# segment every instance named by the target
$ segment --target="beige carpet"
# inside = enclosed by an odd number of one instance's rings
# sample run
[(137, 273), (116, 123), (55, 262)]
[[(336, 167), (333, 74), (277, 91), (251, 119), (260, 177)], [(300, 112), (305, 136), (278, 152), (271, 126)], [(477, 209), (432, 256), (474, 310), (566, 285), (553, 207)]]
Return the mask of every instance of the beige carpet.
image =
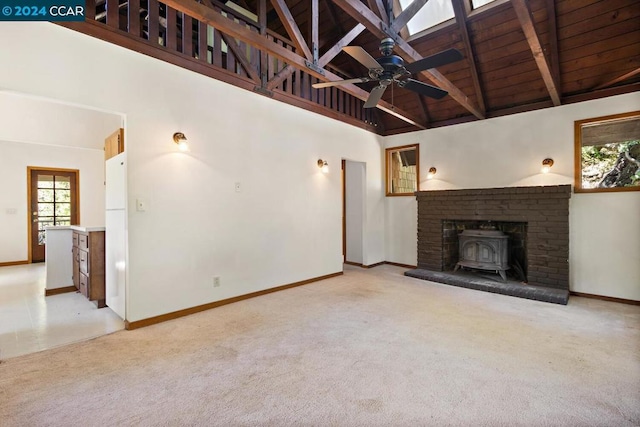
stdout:
[(348, 267), (344, 276), (256, 298), (136, 331), (125, 331), (77, 344), (0, 362), (0, 426), (26, 426), (267, 425), (404, 426), (426, 425), (549, 426), (640, 426), (640, 307), (572, 297), (568, 307), (431, 283), (402, 276), (402, 268), (383, 266), (368, 270)]

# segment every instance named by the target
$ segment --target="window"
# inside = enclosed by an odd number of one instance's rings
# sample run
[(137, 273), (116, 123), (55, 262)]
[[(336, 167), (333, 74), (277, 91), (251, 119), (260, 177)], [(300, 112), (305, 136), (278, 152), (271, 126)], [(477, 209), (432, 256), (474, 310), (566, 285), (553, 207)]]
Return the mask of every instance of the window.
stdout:
[[(414, 16), (406, 25), (410, 35), (413, 35), (425, 30), (433, 27), (454, 17), (454, 12), (451, 0), (429, 0)], [(412, 3), (413, 0), (400, 0), (400, 5), (403, 10)]]
[(386, 196), (413, 196), (415, 191), (419, 191), (419, 148), (418, 144), (404, 146), (391, 148), (386, 149)]
[(494, 1), (495, 0), (472, 0), (472, 7), (474, 10), (479, 8)]
[(640, 190), (640, 111), (576, 121), (574, 125), (575, 139), (575, 192), (633, 191)]

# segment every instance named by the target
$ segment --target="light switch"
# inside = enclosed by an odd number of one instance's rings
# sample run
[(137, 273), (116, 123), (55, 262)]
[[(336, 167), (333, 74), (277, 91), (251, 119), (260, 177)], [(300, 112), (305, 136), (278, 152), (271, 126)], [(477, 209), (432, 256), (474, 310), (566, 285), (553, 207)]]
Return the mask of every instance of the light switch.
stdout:
[(146, 202), (142, 199), (136, 199), (136, 211), (142, 212), (146, 211)]
[(241, 191), (241, 184), (240, 182), (236, 182), (235, 185), (235, 192), (240, 193)]

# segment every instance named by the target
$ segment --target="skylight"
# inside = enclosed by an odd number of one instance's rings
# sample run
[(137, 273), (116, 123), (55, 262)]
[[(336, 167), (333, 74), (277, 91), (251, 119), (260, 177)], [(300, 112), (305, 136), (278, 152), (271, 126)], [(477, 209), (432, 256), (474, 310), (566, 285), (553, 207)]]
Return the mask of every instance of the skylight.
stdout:
[[(430, 0), (420, 10), (407, 24), (407, 26), (410, 36), (433, 27), (454, 17), (454, 12), (451, 0)], [(412, 0), (400, 0), (400, 5), (403, 10), (412, 3)], [(474, 0), (474, 3), (483, 1), (486, 3), (493, 0)]]
[(472, 7), (474, 10), (479, 8), (496, 0), (472, 0)]

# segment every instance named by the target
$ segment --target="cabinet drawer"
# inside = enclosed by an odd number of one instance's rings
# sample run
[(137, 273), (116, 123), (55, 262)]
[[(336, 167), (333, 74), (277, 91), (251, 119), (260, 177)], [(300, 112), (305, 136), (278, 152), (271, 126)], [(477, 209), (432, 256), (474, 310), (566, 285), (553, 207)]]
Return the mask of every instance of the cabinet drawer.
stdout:
[(89, 280), (87, 276), (81, 273), (79, 279), (79, 291), (86, 297), (88, 297)]
[(73, 238), (73, 247), (78, 247), (79, 240), (78, 237), (78, 233), (75, 233), (74, 231), (73, 235), (72, 240)]
[(78, 247), (81, 249), (87, 250), (88, 248), (88, 235), (80, 234), (78, 234)]
[(80, 250), (79, 251), (79, 266), (80, 272), (81, 272), (88, 275), (89, 274), (89, 270), (88, 253), (84, 251)]

